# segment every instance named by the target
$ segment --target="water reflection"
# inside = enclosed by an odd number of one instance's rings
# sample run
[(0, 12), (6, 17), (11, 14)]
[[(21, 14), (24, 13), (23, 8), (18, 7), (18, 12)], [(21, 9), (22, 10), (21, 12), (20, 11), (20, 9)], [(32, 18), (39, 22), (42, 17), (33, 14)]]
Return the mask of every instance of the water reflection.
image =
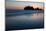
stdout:
[(16, 20), (22, 20), (26, 19), (27, 20), (32, 20), (30, 19), (34, 20), (38, 19), (43, 18), (43, 13), (36, 13), (32, 14), (28, 14), (16, 16), (7, 17), (7, 19), (9, 19), (13, 20), (11, 19)]

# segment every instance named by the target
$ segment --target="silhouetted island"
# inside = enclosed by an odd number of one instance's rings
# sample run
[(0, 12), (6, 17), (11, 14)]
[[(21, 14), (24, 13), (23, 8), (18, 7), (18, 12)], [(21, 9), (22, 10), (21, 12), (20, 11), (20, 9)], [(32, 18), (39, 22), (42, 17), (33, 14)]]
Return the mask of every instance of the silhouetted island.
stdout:
[(23, 8), (25, 9), (23, 10), (42, 10), (44, 9), (34, 8), (31, 6), (27, 6)]
[(27, 6), (23, 9), (26, 10), (34, 10), (34, 8), (29, 6)]
[(36, 10), (42, 10), (44, 9), (38, 8), (33, 9)]

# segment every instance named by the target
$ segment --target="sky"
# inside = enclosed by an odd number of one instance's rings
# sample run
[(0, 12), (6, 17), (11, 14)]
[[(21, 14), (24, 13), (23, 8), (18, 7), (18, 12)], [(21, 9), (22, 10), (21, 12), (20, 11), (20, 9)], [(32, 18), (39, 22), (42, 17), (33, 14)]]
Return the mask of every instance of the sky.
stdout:
[(33, 1), (44, 2), (44, 0), (6, 0), (9, 1)]
[(24, 9), (24, 7), (29, 6), (33, 6), (34, 8), (38, 8), (36, 7), (43, 9), (43, 2), (36, 2), (26, 1), (22, 1), (10, 0), (6, 0), (6, 8), (9, 9)]

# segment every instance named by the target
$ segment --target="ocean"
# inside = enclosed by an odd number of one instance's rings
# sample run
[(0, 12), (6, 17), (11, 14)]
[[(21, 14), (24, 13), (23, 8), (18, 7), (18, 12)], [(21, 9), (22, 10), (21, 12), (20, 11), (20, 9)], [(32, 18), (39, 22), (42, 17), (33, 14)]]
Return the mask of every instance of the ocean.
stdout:
[(5, 17), (6, 15), (6, 29), (9, 30), (18, 30), (29, 29), (33, 29), (44, 28), (44, 11), (40, 10), (6, 10), (5, 14), (6, 13)]

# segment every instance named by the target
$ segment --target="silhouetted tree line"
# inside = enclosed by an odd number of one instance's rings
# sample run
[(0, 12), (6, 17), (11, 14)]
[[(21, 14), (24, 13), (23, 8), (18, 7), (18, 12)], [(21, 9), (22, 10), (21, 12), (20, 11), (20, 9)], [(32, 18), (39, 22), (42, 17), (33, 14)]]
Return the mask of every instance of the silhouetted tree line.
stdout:
[(26, 10), (42, 10), (44, 9), (34, 8), (31, 6), (27, 6), (23, 9)]

